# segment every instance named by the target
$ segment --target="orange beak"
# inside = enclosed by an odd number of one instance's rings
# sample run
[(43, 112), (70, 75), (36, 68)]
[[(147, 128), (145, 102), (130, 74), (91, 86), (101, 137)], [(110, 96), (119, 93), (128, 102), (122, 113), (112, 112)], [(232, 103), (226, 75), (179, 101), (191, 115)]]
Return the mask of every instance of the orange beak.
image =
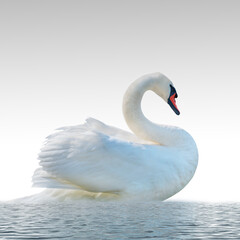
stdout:
[(180, 114), (180, 112), (176, 104), (175, 98), (179, 97), (178, 96), (175, 89), (172, 85), (170, 85), (171, 89), (170, 98), (169, 96), (168, 103), (175, 113), (178, 115)]

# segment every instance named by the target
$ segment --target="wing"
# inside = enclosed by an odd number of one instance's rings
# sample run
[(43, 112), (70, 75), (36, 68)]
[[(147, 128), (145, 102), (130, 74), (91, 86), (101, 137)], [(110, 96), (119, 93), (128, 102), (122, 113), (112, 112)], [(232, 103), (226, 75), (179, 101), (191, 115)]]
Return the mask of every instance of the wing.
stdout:
[[(39, 155), (40, 164), (41, 168), (37, 169), (33, 177), (34, 186), (60, 188), (81, 189), (93, 192), (119, 192), (137, 190), (142, 191), (146, 188), (149, 188), (149, 184), (154, 184), (158, 175), (157, 181), (164, 182), (163, 178), (164, 174), (163, 169), (171, 169), (172, 166), (169, 157), (168, 149), (157, 145), (141, 144), (135, 136), (129, 133), (116, 128), (110, 127), (96, 120), (92, 119), (85, 124), (73, 127), (62, 128), (54, 134), (49, 136)], [(160, 158), (161, 153), (161, 162)]]
[[(140, 139), (138, 137), (131, 133), (115, 127), (107, 125), (100, 121), (93, 118), (88, 118), (87, 120), (86, 118), (86, 123), (82, 125), (73, 126), (60, 128), (57, 130), (66, 130), (70, 132), (83, 131), (89, 131), (101, 133), (111, 137), (113, 137), (117, 139), (129, 142), (131, 142), (143, 144), (152, 144), (152, 142)], [(50, 136), (51, 137), (54, 135)]]

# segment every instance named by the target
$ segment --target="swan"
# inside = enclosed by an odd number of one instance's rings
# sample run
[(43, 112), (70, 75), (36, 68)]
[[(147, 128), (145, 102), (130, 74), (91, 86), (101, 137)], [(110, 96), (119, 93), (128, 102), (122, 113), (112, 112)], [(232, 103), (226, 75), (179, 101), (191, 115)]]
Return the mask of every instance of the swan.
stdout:
[(39, 154), (39, 163), (40, 167), (36, 170), (33, 176), (33, 186), (38, 187), (61, 189), (68, 189), (72, 191), (83, 192), (96, 196), (103, 194), (110, 194), (125, 197), (145, 197), (153, 199), (165, 200), (183, 189), (192, 178), (197, 167), (198, 161), (198, 151), (194, 140), (191, 135), (181, 128), (153, 123), (145, 117), (141, 109), (141, 101), (143, 96), (146, 91), (150, 90), (154, 92), (167, 102), (174, 112), (178, 115), (180, 114), (175, 101), (178, 96), (175, 88), (172, 82), (164, 75), (160, 73), (151, 73), (143, 76), (132, 83), (127, 90), (123, 99), (123, 114), (128, 125), (134, 134), (105, 124), (93, 118), (88, 118), (84, 124), (80, 125), (60, 128), (54, 133), (47, 137), (46, 141)]

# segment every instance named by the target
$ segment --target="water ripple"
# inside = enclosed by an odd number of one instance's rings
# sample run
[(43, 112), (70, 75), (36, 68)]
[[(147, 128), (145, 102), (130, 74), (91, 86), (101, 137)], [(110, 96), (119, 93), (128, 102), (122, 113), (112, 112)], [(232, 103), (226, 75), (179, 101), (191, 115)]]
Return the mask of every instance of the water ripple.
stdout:
[(240, 203), (224, 204), (190, 203), (188, 202), (137, 202), (85, 201), (74, 202), (73, 200), (68, 202), (54, 202), (33, 204), (18, 202), (0, 204), (0, 239), (69, 239), (129, 239), (192, 239), (240, 239)]

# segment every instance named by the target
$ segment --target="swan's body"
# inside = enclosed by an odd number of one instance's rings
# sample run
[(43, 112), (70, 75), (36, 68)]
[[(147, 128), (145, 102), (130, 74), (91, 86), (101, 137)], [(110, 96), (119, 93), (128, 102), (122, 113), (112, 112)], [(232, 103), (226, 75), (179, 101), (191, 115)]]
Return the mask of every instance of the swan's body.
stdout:
[[(162, 200), (167, 199), (179, 191), (190, 181), (193, 176), (197, 166), (198, 158), (197, 147), (192, 137), (185, 131), (179, 128), (154, 124), (145, 118), (141, 110), (141, 102), (144, 92), (151, 89), (166, 101), (169, 101), (170, 97), (177, 95), (176, 92), (172, 95), (173, 85), (163, 74), (155, 73), (141, 78), (132, 83), (125, 94), (123, 104), (123, 112), (128, 125), (135, 134), (135, 135), (125, 131), (106, 125), (99, 121), (94, 119), (87, 119), (85, 124), (77, 126), (61, 128), (58, 132), (49, 136), (46, 143), (39, 154), (40, 164), (41, 168), (37, 169), (33, 177), (33, 181), (35, 186), (50, 188), (71, 189), (93, 193), (110, 193), (121, 196), (145, 196)], [(171, 97), (171, 106), (176, 113), (179, 114), (174, 101)]]

